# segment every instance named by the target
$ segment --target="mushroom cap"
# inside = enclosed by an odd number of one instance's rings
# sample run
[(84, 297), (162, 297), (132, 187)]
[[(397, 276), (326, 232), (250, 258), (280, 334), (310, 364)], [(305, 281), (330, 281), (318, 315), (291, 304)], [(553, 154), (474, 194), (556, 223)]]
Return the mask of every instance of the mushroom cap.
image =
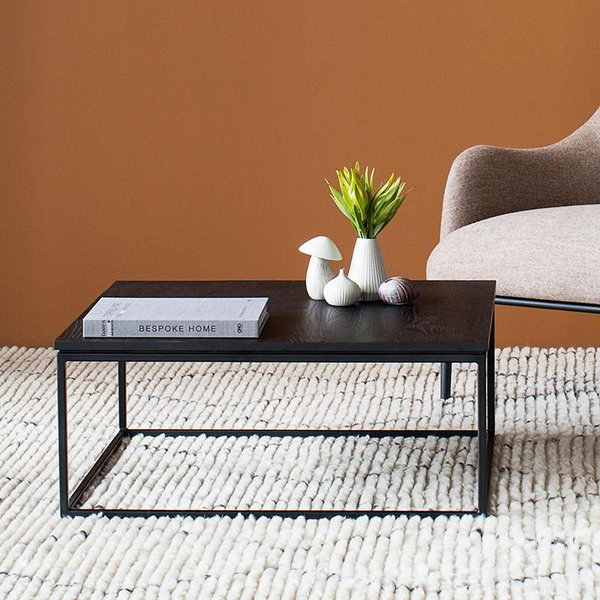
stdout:
[(321, 235), (311, 239), (306, 242), (299, 247), (299, 251), (305, 254), (327, 260), (339, 261), (343, 258), (339, 250), (335, 244), (330, 238)]

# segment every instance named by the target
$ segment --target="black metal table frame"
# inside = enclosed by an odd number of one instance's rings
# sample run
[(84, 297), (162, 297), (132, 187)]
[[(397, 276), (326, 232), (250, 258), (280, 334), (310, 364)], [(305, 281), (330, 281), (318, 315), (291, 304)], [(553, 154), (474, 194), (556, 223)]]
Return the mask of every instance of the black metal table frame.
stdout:
[[(494, 325), (492, 320), (488, 350), (482, 353), (423, 353), (389, 354), (321, 353), (259, 354), (253, 353), (235, 354), (119, 352), (76, 352), (60, 350), (57, 355), (57, 367), (59, 483), (60, 516), (84, 516), (99, 513), (109, 516), (134, 517), (161, 516), (188, 516), (199, 517), (244, 515), (319, 518), (329, 518), (334, 516), (357, 517), (361, 516), (412, 515), (429, 516), (475, 514), (487, 514), (490, 475), (495, 431), (495, 380)], [(169, 436), (231, 436), (242, 437), (254, 435), (277, 437), (290, 436), (301, 437), (324, 436), (368, 436), (373, 438), (392, 437), (465, 436), (478, 438), (477, 489), (477, 506), (472, 510), (322, 510), (200, 509), (138, 509), (95, 507), (85, 508), (78, 506), (87, 489), (101, 473), (111, 456), (134, 435), (158, 436), (162, 434)], [(127, 425), (126, 362), (249, 362), (388, 362), (392, 363), (417, 362), (441, 362), (441, 398), (450, 398), (452, 363), (464, 362), (477, 363), (477, 428), (472, 430), (367, 430), (345, 429), (341, 430), (223, 429), (131, 429)], [(67, 395), (66, 364), (77, 362), (118, 362), (118, 431), (73, 492), (69, 494)]]

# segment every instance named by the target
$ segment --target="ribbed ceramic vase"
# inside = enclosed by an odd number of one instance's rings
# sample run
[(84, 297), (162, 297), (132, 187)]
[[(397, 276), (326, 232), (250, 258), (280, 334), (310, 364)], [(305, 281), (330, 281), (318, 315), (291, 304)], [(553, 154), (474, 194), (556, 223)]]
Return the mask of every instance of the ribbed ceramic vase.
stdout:
[(378, 240), (374, 239), (357, 238), (348, 275), (350, 279), (357, 283), (362, 291), (360, 301), (374, 301), (379, 299), (378, 290), (382, 282), (386, 280), (387, 276)]

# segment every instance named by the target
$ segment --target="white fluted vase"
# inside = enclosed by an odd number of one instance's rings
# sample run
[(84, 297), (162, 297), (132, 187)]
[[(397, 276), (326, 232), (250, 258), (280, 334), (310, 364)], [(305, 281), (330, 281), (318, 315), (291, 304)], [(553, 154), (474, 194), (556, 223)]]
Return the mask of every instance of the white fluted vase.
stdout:
[(362, 291), (360, 301), (374, 301), (379, 299), (378, 292), (379, 287), (387, 278), (386, 270), (384, 264), (378, 240), (374, 239), (357, 238), (348, 275), (350, 279), (357, 283)]

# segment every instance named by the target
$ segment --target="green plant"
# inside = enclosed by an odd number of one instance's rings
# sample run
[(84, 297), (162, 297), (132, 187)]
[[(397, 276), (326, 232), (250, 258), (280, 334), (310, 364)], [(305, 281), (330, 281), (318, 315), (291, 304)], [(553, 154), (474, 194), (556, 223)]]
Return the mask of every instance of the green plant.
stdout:
[(393, 172), (388, 180), (380, 185), (375, 192), (373, 183), (374, 169), (366, 168), (363, 176), (361, 175), (359, 162), (357, 162), (352, 169), (345, 168), (341, 171), (336, 171), (340, 189), (338, 190), (326, 180), (333, 200), (339, 209), (350, 221), (358, 236), (362, 238), (375, 238), (392, 219), (410, 191), (403, 192), (406, 183), (399, 176), (396, 180)]

